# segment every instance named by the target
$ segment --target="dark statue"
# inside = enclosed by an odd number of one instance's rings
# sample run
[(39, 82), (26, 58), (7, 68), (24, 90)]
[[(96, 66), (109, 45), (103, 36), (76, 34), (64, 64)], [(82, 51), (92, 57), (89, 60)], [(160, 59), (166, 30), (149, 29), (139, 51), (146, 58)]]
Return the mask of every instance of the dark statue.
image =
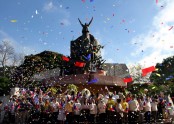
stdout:
[[(103, 62), (104, 64), (104, 60), (101, 60), (101, 53), (100, 49), (104, 47), (100, 45), (99, 45), (98, 41), (94, 38), (94, 36), (89, 33), (89, 29), (88, 29), (93, 20), (93, 16), (89, 23), (87, 23), (83, 24), (80, 20), (81, 19), (78, 19), (82, 27), (82, 35), (75, 40), (73, 41), (71, 41), (71, 59), (73, 59), (75, 61), (85, 62), (86, 64), (84, 70), (82, 68), (82, 74), (83, 72), (84, 71), (88, 71), (88, 72), (92, 70), (96, 70), (97, 68), (101, 68)], [(91, 67), (92, 66), (94, 67)]]
[(87, 23), (83, 24), (82, 23), (78, 17), (78, 19), (82, 27), (83, 27), (82, 32), (82, 33), (86, 33), (89, 32), (88, 28), (92, 22), (93, 20), (93, 16), (92, 18), (88, 24)]

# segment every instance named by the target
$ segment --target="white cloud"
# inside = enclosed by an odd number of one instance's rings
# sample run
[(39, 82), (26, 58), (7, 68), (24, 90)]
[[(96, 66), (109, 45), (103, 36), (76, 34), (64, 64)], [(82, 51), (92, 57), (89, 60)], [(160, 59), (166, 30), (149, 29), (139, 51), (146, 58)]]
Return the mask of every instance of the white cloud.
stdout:
[(137, 47), (136, 48), (131, 54), (132, 56), (136, 56), (142, 54), (142, 49), (144, 53), (143, 55), (145, 56), (140, 60), (138, 62), (145, 66), (157, 65), (155, 64), (158, 62), (162, 62), (162, 60), (172, 55), (173, 52), (174, 54), (174, 29), (168, 30), (172, 27), (170, 26), (174, 26), (174, 18), (173, 14), (174, 8), (174, 1), (172, 0), (167, 0), (165, 4), (165, 7), (155, 16), (153, 20), (151, 29), (147, 32), (143, 34), (141, 34), (135, 37), (131, 40), (131, 43), (135, 45), (135, 43), (137, 43)]
[(48, 12), (54, 12), (59, 14), (57, 15), (59, 15), (61, 19), (59, 21), (60, 24), (66, 26), (72, 25), (71, 24), (71, 22), (69, 20), (70, 16), (70, 12), (63, 8), (62, 5), (57, 6), (59, 5), (57, 4), (52, 3), (54, 2), (49, 2), (45, 3), (43, 7), (43, 11)]
[(50, 3), (45, 3), (43, 9), (44, 11), (48, 12), (52, 12), (58, 9), (57, 8), (53, 3), (54, 2), (48, 2)]
[(64, 8), (63, 9), (62, 5), (57, 6), (59, 5), (52, 2), (46, 2), (43, 7), (43, 11), (48, 12), (55, 12), (61, 15), (62, 17), (67, 19), (70, 18), (70, 12)]

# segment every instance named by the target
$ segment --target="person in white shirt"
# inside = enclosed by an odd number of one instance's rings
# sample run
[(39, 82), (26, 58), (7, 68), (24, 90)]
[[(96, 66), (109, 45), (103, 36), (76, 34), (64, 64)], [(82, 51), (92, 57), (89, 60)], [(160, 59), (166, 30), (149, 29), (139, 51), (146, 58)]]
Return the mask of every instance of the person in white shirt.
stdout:
[(65, 99), (64, 100), (63, 98), (59, 104), (59, 108), (58, 121), (59, 124), (64, 124), (65, 120), (66, 120), (65, 107)]
[(151, 113), (151, 108), (150, 97), (148, 95), (145, 101), (144, 109), (145, 111), (145, 116), (144, 114), (146, 122), (146, 123), (150, 123)]
[(156, 123), (157, 117), (158, 106), (157, 108), (158, 103), (157, 99), (153, 99), (151, 105), (151, 113), (153, 122)]
[(117, 99), (117, 104), (116, 108), (117, 114), (117, 122), (118, 124), (122, 124), (123, 116), (124, 109), (123, 108), (121, 103), (121, 99)]
[(99, 122), (101, 123), (105, 123), (106, 121), (106, 104), (103, 99), (99, 101), (98, 106)]
[(59, 103), (55, 100), (57, 99), (53, 99), (51, 103), (50, 103), (52, 114), (52, 120), (50, 120), (54, 123), (58, 122), (57, 121), (57, 117), (59, 113), (58, 114), (59, 110)]
[(113, 98), (116, 103), (117, 101), (118, 98), (119, 100), (119, 95), (116, 94), (116, 91), (114, 91), (112, 98)]
[(137, 100), (139, 104), (139, 118), (138, 119), (139, 123), (143, 123), (144, 119), (144, 97), (142, 96), (140, 96)]
[(81, 104), (78, 99), (76, 100), (75, 101), (73, 109), (74, 113), (74, 117), (75, 123), (79, 123), (80, 121), (80, 116), (81, 112), (80, 114), (81, 108)]
[(97, 113), (97, 106), (94, 99), (93, 99), (90, 105), (90, 121), (91, 123), (95, 122), (95, 118)]
[(139, 104), (137, 100), (135, 95), (132, 95), (132, 100), (131, 100), (128, 102), (129, 106), (128, 119), (130, 124), (135, 124), (137, 122), (138, 118)]
[(82, 108), (81, 111), (81, 119), (86, 122), (88, 122), (90, 117), (90, 107), (88, 101), (89, 100), (85, 98), (83, 103), (81, 107)]

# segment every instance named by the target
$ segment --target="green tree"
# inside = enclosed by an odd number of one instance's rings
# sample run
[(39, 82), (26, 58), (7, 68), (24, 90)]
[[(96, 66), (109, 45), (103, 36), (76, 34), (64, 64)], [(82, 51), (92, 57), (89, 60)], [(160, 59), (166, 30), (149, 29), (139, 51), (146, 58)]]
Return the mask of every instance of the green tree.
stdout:
[(5, 77), (0, 77), (0, 96), (4, 95), (5, 94), (9, 94), (10, 89), (11, 85), (9, 78)]
[[(18, 82), (20, 86), (27, 86), (27, 85), (32, 82), (30, 80), (34, 74), (35, 74), (52, 69), (63, 66), (62, 61), (62, 54), (61, 54), (54, 52), (48, 51), (44, 51), (40, 53), (39, 54), (26, 56), (25, 57), (24, 61), (21, 65), (17, 67), (11, 78), (11, 81), (15, 83)], [(31, 83), (33, 84), (35, 84), (35, 82)]]
[(166, 93), (174, 93), (173, 89), (174, 87), (174, 56), (170, 56), (172, 57), (169, 57), (163, 60), (162, 63), (157, 63), (156, 66), (156, 71), (152, 72), (151, 76), (150, 77), (151, 82), (155, 83), (153, 84), (156, 85), (158, 90), (157, 90), (158, 92), (162, 91)]

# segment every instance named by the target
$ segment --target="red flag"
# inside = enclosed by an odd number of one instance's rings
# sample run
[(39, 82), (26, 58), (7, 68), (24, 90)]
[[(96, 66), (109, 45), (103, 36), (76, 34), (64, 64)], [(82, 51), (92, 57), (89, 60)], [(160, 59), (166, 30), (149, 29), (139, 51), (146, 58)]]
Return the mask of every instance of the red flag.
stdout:
[(69, 61), (69, 58), (65, 56), (62, 56), (62, 60), (67, 61)]
[(127, 77), (129, 78), (124, 78), (123, 80), (125, 83), (134, 81), (132, 79), (132, 77)]
[(155, 67), (153, 66), (143, 69), (142, 70), (142, 76), (146, 76), (148, 72), (149, 73), (153, 71), (155, 71)]
[(84, 67), (85, 63), (83, 62), (75, 62), (75, 66), (80, 67)]

